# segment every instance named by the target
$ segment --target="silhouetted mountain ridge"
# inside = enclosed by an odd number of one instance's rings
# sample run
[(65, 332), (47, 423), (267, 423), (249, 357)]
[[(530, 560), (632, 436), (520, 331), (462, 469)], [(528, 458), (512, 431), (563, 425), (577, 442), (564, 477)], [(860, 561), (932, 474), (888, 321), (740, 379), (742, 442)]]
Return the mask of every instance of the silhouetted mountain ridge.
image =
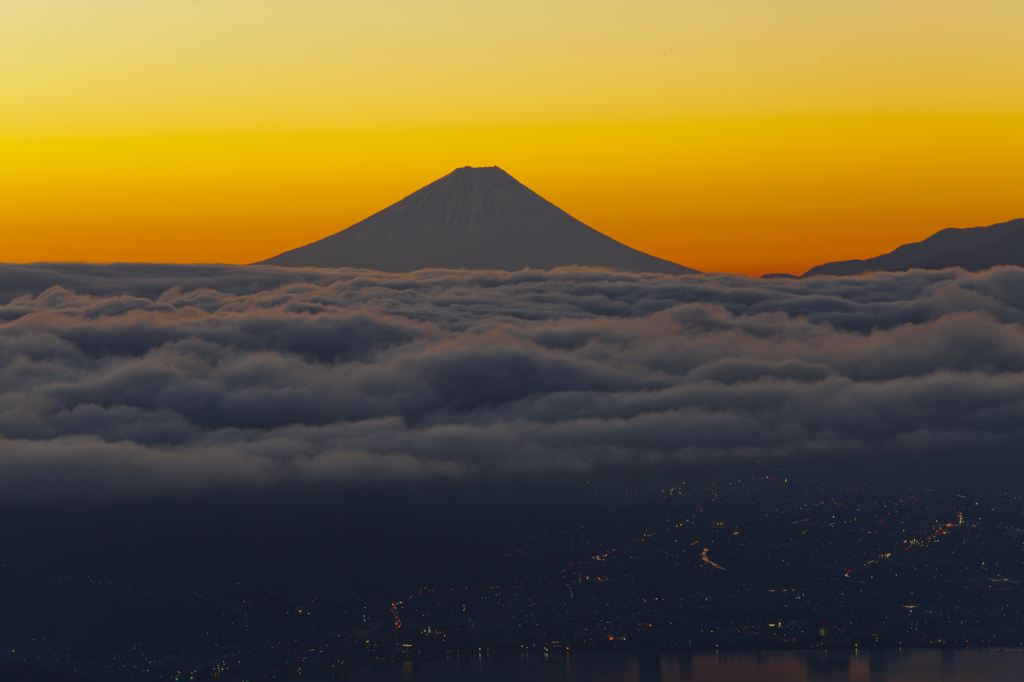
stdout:
[(978, 271), (1001, 265), (1024, 265), (1024, 218), (984, 227), (944, 229), (919, 242), (903, 245), (889, 253), (869, 259), (840, 261), (823, 264), (810, 269), (800, 277), (823, 275), (850, 276), (875, 271), (903, 271), (916, 268), (925, 269), (941, 269), (949, 267), (961, 267), (968, 270)]
[(950, 267), (959, 267), (969, 271), (980, 271), (1001, 265), (1012, 265), (1024, 267), (1024, 224), (1009, 233), (990, 243), (971, 249), (959, 251), (946, 251), (926, 258), (914, 264), (911, 268), (930, 269), (942, 269)]
[(401, 201), (336, 234), (268, 259), (262, 263), (290, 267), (355, 267), (390, 272), (407, 272), (427, 268), (519, 270), (527, 267), (547, 270), (568, 265), (597, 266), (632, 272), (650, 272), (670, 274), (689, 274), (697, 271), (635, 250), (585, 225), (515, 180), (512, 176), (496, 166), (483, 168), (463, 167), (418, 190)]

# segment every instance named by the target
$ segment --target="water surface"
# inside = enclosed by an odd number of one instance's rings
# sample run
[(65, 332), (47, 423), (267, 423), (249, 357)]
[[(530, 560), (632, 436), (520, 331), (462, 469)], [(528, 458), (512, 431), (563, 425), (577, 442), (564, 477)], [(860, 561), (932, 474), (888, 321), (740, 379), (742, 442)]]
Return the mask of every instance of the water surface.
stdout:
[(336, 676), (348, 682), (486, 682), (546, 681), (551, 682), (859, 682), (955, 682), (1024, 681), (1024, 653), (1018, 652), (901, 649), (869, 652), (845, 651), (758, 651), (706, 652), (687, 654), (588, 654), (564, 656), (548, 661), (537, 655), (452, 657), (434, 660), (404, 661), (367, 667)]

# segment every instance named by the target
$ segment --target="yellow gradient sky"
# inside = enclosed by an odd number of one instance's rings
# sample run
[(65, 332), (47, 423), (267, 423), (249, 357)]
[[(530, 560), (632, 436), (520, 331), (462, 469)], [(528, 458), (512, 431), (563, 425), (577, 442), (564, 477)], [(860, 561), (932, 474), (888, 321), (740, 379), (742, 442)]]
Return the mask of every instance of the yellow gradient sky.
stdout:
[(0, 3), (0, 261), (74, 260), (250, 263), (333, 233), (371, 214), (460, 165), (497, 165), (588, 224), (634, 247), (699, 269), (750, 273), (799, 272), (824, 261), (876, 255), (944, 228), (982, 225), (1024, 216), (1024, 3), (1019, 0), (758, 0), (611, 2), (412, 0), (36, 0)]

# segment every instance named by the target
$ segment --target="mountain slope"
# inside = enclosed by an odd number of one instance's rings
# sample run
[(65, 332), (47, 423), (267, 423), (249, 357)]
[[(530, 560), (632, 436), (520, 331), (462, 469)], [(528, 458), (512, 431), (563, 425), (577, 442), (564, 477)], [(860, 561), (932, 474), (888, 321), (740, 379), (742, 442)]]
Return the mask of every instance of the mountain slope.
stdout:
[(601, 266), (625, 271), (688, 274), (697, 271), (632, 249), (584, 224), (536, 194), (497, 167), (479, 168), (463, 167), (417, 191), (401, 201), (336, 234), (268, 259), (262, 263), (288, 267), (351, 267), (393, 272), (408, 272), (424, 268), (519, 270), (525, 268), (549, 269), (568, 265)]
[(840, 261), (823, 264), (810, 269), (800, 277), (831, 275), (843, 276), (856, 275), (873, 271), (900, 271), (922, 266), (916, 265), (931, 257), (950, 252), (961, 252), (977, 248), (997, 241), (1024, 225), (1024, 219), (1018, 219), (985, 227), (944, 229), (919, 242), (903, 245), (889, 253), (869, 259)]
[(1024, 221), (1022, 219), (1020, 227), (993, 242), (972, 249), (957, 251), (947, 251), (922, 259), (908, 268), (933, 269), (942, 269), (952, 267), (957, 267), (976, 272), (1002, 265), (1014, 265), (1024, 267)]

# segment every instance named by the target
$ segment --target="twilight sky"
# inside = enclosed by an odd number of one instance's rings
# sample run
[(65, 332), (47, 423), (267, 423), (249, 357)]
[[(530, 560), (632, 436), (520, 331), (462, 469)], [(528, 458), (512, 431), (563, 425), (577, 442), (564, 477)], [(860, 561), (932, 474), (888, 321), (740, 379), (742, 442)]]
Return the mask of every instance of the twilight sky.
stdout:
[(345, 228), (461, 165), (496, 165), (586, 223), (634, 247), (697, 269), (758, 274), (771, 271), (799, 272), (827, 260), (872, 256), (944, 228), (988, 224), (1023, 216), (1020, 188), (1024, 181), (1024, 4), (1016, 0), (930, 0), (554, 2), (479, 3), (466, 1), (180, 0), (38, 0), (0, 5), (0, 224), (4, 243), (1, 261), (74, 260), (244, 263), (259, 260)]

